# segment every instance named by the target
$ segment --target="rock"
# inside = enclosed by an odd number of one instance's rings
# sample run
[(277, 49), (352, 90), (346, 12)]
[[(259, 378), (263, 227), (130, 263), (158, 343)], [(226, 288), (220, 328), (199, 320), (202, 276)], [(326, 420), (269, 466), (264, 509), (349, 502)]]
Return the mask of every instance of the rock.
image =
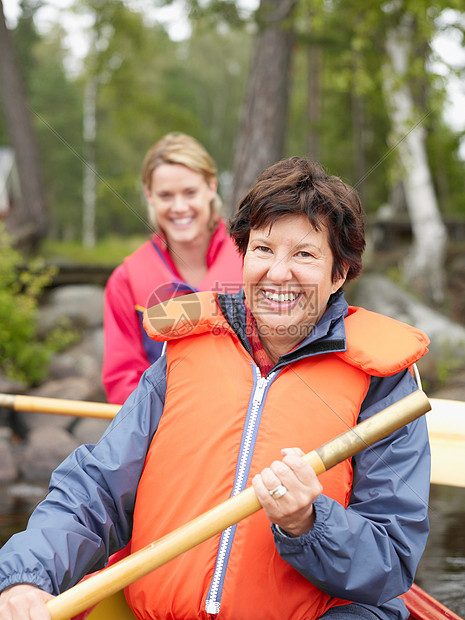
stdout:
[(4, 374), (0, 372), (0, 393), (5, 393), (12, 394), (23, 393), (26, 387), (24, 383), (16, 380), (8, 379)]
[(418, 366), (423, 377), (433, 384), (438, 382), (439, 375), (449, 368), (453, 370), (461, 366), (465, 368), (465, 328), (461, 325), (450, 320), (445, 316), (425, 305), (383, 276), (372, 274), (368, 274), (360, 277), (351, 302), (373, 311), (381, 313), (419, 328), (427, 334), (431, 341), (429, 348), (430, 352), (419, 362)]
[(88, 382), (89, 394), (86, 399), (100, 401), (105, 399), (105, 395), (103, 385), (101, 379), (101, 372), (103, 361), (103, 328), (98, 328), (86, 332), (81, 342), (54, 356), (50, 366), (50, 377), (53, 379), (63, 379), (72, 376), (77, 376), (83, 378)]
[[(13, 380), (8, 379), (3, 373), (0, 373), (0, 394), (21, 394), (25, 393), (26, 389), (26, 385), (19, 381)], [(9, 426), (12, 414), (12, 409), (5, 407), (0, 407), (0, 426)]]
[(103, 419), (91, 418), (84, 418), (77, 420), (72, 429), (72, 436), (81, 444), (85, 443), (85, 444), (89, 443), (94, 444), (98, 442), (102, 435), (109, 425), (109, 421)]
[(65, 429), (49, 426), (33, 429), (28, 436), (28, 440), (22, 451), (19, 467), (23, 479), (28, 482), (33, 482), (48, 481), (52, 472), (80, 443), (69, 433)]
[(10, 483), (16, 480), (18, 475), (18, 470), (14, 456), (11, 443), (12, 431), (7, 427), (0, 427), (0, 484)]
[(102, 287), (90, 285), (69, 285), (55, 288), (48, 296), (47, 303), (39, 308), (38, 316), (39, 332), (46, 332), (60, 323), (60, 319), (69, 318), (76, 327), (100, 327), (103, 323), (104, 291)]

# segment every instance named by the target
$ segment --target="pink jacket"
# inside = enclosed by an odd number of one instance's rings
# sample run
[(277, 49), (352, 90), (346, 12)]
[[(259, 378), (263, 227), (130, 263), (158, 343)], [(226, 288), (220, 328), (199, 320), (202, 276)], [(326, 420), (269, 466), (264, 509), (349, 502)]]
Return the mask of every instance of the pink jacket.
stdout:
[(227, 232), (224, 222), (221, 221), (212, 236), (206, 257), (208, 271), (196, 289), (184, 282), (177, 271), (162, 237), (155, 236), (124, 260), (123, 264), (117, 267), (109, 279), (105, 291), (104, 326), (104, 354), (102, 378), (108, 401), (116, 404), (123, 403), (129, 395), (136, 388), (142, 373), (161, 355), (162, 345), (149, 339), (142, 326), (142, 314), (144, 309), (167, 299), (199, 290), (233, 293), (242, 288), (242, 260)]

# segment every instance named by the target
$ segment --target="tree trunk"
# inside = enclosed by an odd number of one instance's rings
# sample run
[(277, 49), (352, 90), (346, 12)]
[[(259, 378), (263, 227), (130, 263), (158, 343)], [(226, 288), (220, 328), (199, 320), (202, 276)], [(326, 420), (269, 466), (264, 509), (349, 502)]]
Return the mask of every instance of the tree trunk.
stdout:
[(47, 219), (46, 208), (41, 177), (39, 150), (33, 125), (27, 103), (23, 84), (16, 60), (11, 36), (6, 26), (2, 0), (0, 0), (0, 82), (5, 119), (11, 142), (15, 155), (21, 191), (21, 201), (15, 205), (6, 222), (7, 229), (15, 239), (16, 243), (26, 250), (34, 249), (45, 235), (47, 227)]
[(405, 264), (404, 275), (406, 282), (421, 294), (434, 303), (442, 303), (444, 295), (444, 267), (447, 238), (447, 232), (439, 211), (427, 157), (425, 141), (425, 131), (416, 112), (412, 93), (406, 78), (411, 59), (414, 23), (409, 15), (405, 14), (397, 28), (391, 30), (387, 35), (386, 48), (391, 65), (387, 70), (384, 84), (392, 126), (395, 136), (396, 149), (403, 169), (405, 196), (413, 233), (413, 244)]
[(241, 199), (254, 183), (256, 178), (265, 168), (283, 157), (286, 129), (293, 36), (292, 15), (297, 0), (261, 0), (257, 15), (258, 27), (249, 77), (249, 81), (238, 140), (236, 147), (233, 188), (231, 203), (231, 207), (234, 211)]
[(95, 221), (96, 195), (96, 168), (95, 153), (96, 131), (96, 109), (97, 103), (98, 81), (97, 77), (91, 75), (86, 84), (84, 98), (83, 130), (83, 134), (85, 149), (85, 159), (83, 169), (83, 233), (82, 238), (84, 247), (93, 248), (96, 242)]
[(361, 70), (362, 59), (360, 57), (360, 53), (353, 51), (353, 63), (351, 93), (351, 107), (353, 158), (353, 175), (356, 182), (356, 187), (363, 205), (366, 201), (365, 180), (366, 169), (364, 136), (365, 124), (365, 111), (364, 100), (359, 87), (359, 77)]
[(315, 161), (320, 161), (321, 153), (319, 125), (321, 121), (321, 84), (322, 62), (322, 51), (319, 45), (308, 45), (307, 54), (307, 104), (309, 125), (308, 140), (308, 154), (311, 159)]

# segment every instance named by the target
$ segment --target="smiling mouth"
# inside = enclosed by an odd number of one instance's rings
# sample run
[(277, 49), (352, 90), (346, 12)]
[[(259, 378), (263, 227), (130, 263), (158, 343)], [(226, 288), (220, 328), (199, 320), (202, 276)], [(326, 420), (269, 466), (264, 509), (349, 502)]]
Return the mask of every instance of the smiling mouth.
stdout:
[(186, 217), (174, 219), (171, 220), (171, 223), (176, 226), (187, 226), (195, 219), (191, 216), (187, 217)]
[(283, 293), (279, 293), (263, 290), (264, 297), (270, 301), (277, 303), (292, 303), (302, 294), (298, 293), (289, 292)]

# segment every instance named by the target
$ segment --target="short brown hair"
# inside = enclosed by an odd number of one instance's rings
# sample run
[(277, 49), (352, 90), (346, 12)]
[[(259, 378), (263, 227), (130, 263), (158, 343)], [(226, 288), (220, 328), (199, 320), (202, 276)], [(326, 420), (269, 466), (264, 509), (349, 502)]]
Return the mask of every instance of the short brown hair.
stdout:
[(318, 230), (325, 226), (328, 231), (329, 244), (333, 255), (332, 280), (336, 281), (348, 269), (346, 280), (354, 279), (360, 274), (362, 267), (362, 254), (365, 248), (363, 209), (357, 191), (335, 176), (328, 176), (319, 164), (303, 158), (293, 157), (281, 161), (269, 167), (260, 175), (252, 188), (242, 200), (236, 213), (230, 221), (230, 233), (240, 253), (244, 256), (248, 245), (250, 230), (270, 226), (280, 218), (291, 215), (306, 215), (313, 227)]

